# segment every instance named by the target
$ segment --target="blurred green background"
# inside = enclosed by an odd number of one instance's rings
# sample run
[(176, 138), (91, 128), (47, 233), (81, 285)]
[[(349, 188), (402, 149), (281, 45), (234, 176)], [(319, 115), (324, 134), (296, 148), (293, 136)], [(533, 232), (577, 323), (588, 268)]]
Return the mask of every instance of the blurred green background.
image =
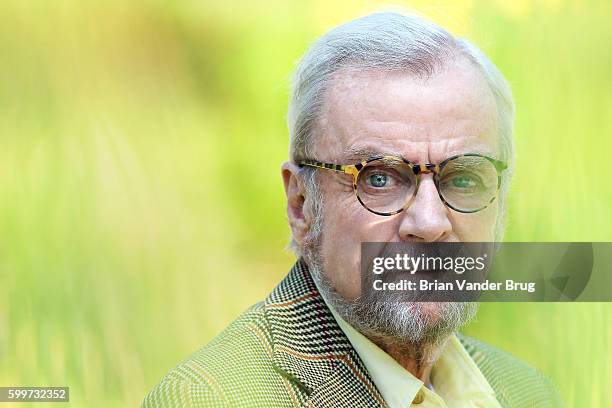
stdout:
[[(165, 1), (2, 0), (0, 7), (0, 386), (66, 385), (71, 387), (71, 402), (62, 406), (136, 407), (148, 390), (174, 365), (206, 343), (249, 305), (262, 299), (286, 273), (294, 260), (284, 248), (289, 239), (279, 167), (288, 154), (285, 118), (290, 73), (309, 43), (332, 26), (381, 7), (382, 3), (361, 1)], [(518, 108), (516, 130), (517, 168), (510, 196), (507, 241), (612, 241), (611, 125), (612, 7), (607, 1), (445, 1), (402, 3), (480, 45), (507, 76), (513, 88)], [(585, 304), (485, 304), (467, 332), (511, 352), (551, 376), (571, 407), (611, 407), (612, 304)]]

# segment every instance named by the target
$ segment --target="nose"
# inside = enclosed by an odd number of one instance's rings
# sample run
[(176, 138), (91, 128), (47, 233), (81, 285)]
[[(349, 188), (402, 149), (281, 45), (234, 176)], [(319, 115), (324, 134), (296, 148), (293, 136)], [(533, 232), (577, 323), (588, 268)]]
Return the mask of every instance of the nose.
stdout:
[(452, 231), (452, 226), (449, 216), (449, 211), (440, 198), (432, 176), (431, 174), (423, 174), (418, 190), (409, 207), (399, 214), (402, 218), (399, 228), (399, 236), (402, 241), (420, 241), (429, 242), (442, 241), (450, 235)]

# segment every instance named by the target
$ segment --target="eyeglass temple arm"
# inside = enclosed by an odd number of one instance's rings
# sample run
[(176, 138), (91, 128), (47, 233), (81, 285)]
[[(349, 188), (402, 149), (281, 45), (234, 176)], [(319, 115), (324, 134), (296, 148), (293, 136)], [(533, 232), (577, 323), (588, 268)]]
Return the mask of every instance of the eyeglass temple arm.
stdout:
[(336, 171), (352, 175), (354, 175), (359, 171), (355, 165), (343, 165), (328, 163), (319, 162), (311, 160), (304, 160), (299, 163), (299, 167), (303, 167), (306, 166)]
[(491, 158), (488, 158), (491, 163), (495, 166), (498, 171), (502, 171), (507, 169), (508, 168), (508, 164), (506, 162), (499, 160)]

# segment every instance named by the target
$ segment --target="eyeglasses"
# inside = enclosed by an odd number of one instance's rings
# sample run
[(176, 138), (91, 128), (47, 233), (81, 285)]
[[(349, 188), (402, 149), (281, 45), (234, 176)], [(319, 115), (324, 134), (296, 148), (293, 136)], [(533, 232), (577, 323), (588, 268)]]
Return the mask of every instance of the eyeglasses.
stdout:
[(450, 157), (439, 164), (415, 164), (397, 156), (381, 156), (371, 158), (354, 165), (343, 165), (319, 162), (312, 160), (304, 160), (299, 163), (299, 167), (305, 166), (336, 171), (352, 175), (354, 191), (359, 202), (370, 212), (384, 216), (394, 215), (409, 207), (417, 192), (421, 174), (433, 173), (433, 179), (441, 199), (446, 206), (461, 213), (474, 213), (487, 208), (496, 198), (501, 187), (502, 173), (507, 167), (506, 163), (490, 157), (474, 153), (468, 153)]

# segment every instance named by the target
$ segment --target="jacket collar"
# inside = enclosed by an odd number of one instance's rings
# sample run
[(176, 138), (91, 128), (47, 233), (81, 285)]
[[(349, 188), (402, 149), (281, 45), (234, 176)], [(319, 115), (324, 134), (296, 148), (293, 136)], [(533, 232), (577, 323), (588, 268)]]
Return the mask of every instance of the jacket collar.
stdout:
[(285, 279), (279, 284), (265, 301), (265, 310), (272, 336), (274, 365), (309, 395), (309, 401), (316, 406), (336, 405), (343, 401), (361, 401), (370, 406), (384, 405), (383, 399), (370, 378), (365, 367), (344, 333), (340, 328), (316, 287), (305, 262), (300, 259), (295, 264)]

